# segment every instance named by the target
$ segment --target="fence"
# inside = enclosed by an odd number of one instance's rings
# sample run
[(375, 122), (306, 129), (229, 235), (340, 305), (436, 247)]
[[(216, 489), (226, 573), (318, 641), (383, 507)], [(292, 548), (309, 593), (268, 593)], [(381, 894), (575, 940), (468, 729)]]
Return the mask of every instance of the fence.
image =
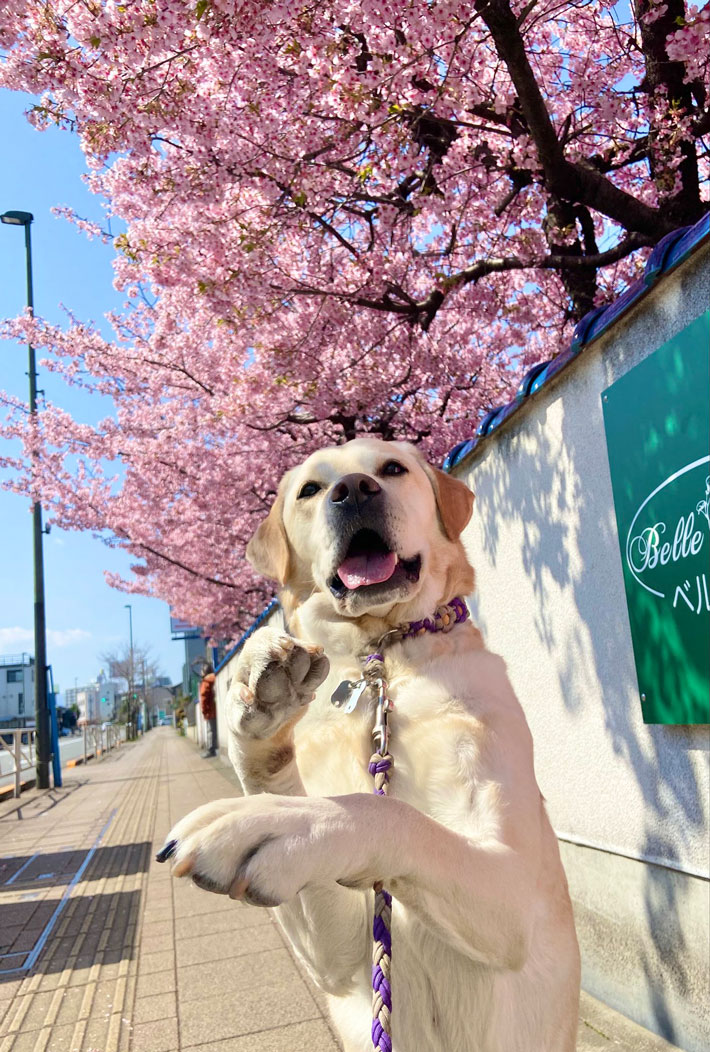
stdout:
[(89, 759), (101, 757), (115, 748), (119, 747), (124, 739), (125, 731), (122, 727), (110, 724), (105, 727), (97, 725), (83, 725), (83, 755), (80, 761), (86, 764)]
[[(0, 758), (9, 756), (10, 764), (0, 764), (0, 780), (9, 779), (12, 785), (14, 798), (20, 796), (24, 782), (34, 781), (34, 772), (36, 764), (36, 734), (34, 728), (1, 728), (0, 733)], [(104, 757), (119, 746), (125, 739), (125, 727), (117, 725), (87, 725), (82, 728), (81, 736), (69, 739), (63, 738), (58, 741), (64, 744), (64, 749), (59, 745), (61, 766), (72, 767), (86, 763), (92, 759)], [(62, 783), (57, 780), (55, 771), (55, 786)]]
[[(22, 772), (35, 769), (35, 729), (21, 728), (3, 728), (0, 732), (0, 739), (1, 755), (9, 754), (13, 765), (10, 773), (14, 776), (14, 798), (20, 798), (22, 783)], [(11, 740), (7, 741), (8, 736)]]

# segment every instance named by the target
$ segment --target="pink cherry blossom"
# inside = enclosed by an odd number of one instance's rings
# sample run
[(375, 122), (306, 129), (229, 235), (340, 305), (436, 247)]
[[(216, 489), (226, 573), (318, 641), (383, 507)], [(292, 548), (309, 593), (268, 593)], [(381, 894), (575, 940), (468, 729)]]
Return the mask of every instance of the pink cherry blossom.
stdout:
[[(56, 123), (81, 137), (91, 188), (126, 228), (115, 240), (115, 284), (127, 297), (110, 342), (76, 318), (64, 330), (26, 317), (5, 324), (5, 332), (47, 350), (44, 364), (70, 383), (113, 398), (114, 414), (92, 427), (73, 419), (57, 405), (44, 406), (34, 427), (22, 405), (7, 395), (4, 436), (20, 440), (22, 455), (5, 457), (14, 489), (40, 497), (51, 519), (66, 528), (90, 530), (133, 554), (136, 562), (131, 580), (111, 579), (120, 588), (165, 597), (177, 613), (229, 638), (248, 622), (270, 590), (245, 563), (244, 545), (268, 507), (282, 472), (318, 446), (367, 433), (416, 441), (433, 460), (474, 432), (483, 411), (512, 397), (524, 369), (566, 347), (576, 322), (593, 306), (608, 302), (640, 274), (650, 246), (669, 231), (697, 220), (708, 207), (708, 12), (675, 0), (636, 0), (633, 14), (612, 2), (412, 0), (337, 0), (316, 6), (301, 0), (130, 0), (5, 0), (0, 14), (1, 84), (40, 96), (29, 117), (40, 128)], [(91, 236), (104, 236), (96, 226), (71, 216)]]

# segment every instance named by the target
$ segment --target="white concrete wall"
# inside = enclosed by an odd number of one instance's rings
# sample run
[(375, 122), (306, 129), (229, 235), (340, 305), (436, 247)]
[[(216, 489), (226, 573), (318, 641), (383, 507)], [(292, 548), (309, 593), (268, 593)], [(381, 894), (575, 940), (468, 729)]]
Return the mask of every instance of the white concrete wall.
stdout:
[(557, 377), (454, 470), (476, 493), (474, 516), (464, 538), (478, 577), (471, 608), (490, 649), (503, 655), (534, 734), (538, 778), (554, 827), (565, 842), (565, 860), (578, 915), (587, 989), (686, 1049), (710, 1049), (708, 895), (710, 782), (709, 771), (710, 727), (648, 726), (642, 721), (622, 574), (601, 405), (602, 391), (708, 308), (708, 246), (703, 247)]

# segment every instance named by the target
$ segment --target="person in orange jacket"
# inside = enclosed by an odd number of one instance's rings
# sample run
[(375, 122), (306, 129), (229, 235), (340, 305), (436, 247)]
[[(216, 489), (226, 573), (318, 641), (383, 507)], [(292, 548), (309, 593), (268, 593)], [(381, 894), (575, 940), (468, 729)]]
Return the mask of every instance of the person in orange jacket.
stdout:
[(211, 664), (205, 664), (203, 674), (199, 689), (200, 708), (203, 717), (209, 726), (209, 747), (207, 752), (203, 754), (204, 758), (217, 756), (217, 723), (215, 693), (215, 686), (216, 678)]

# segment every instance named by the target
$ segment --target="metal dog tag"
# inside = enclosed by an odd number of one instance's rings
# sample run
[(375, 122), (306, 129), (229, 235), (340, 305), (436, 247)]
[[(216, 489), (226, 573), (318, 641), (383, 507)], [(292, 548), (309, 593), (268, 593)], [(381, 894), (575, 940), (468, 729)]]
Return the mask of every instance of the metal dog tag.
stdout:
[(351, 713), (355, 708), (360, 698), (367, 686), (365, 679), (357, 681), (342, 681), (333, 692), (331, 696), (331, 702), (336, 708), (340, 708), (344, 713)]

